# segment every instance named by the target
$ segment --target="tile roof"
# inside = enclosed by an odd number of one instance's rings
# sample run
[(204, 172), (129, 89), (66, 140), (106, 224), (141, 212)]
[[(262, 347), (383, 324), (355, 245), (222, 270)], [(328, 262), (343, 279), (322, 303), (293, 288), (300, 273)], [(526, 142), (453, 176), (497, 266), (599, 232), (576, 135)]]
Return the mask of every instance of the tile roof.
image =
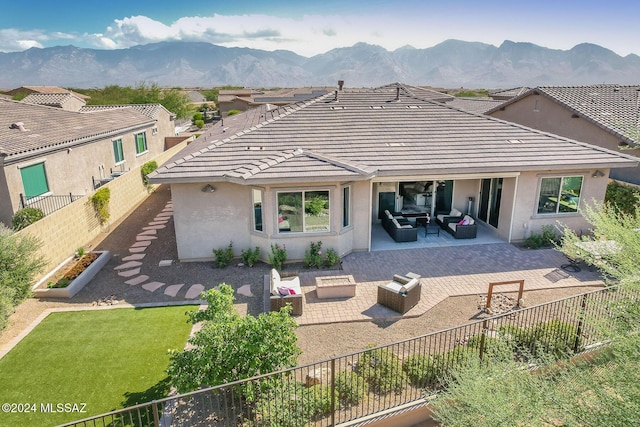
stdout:
[(345, 90), (338, 92), (338, 102), (332, 93), (310, 100), (270, 110), (264, 106), (229, 118), (207, 129), (204, 134), (150, 176), (153, 182), (204, 182), (228, 180), (238, 182), (299, 182), (329, 177), (333, 179), (367, 179), (373, 176), (431, 175), (520, 171), (635, 166), (639, 162), (636, 158), (528, 128), (523, 126), (409, 95), (409, 90), (401, 85), (392, 85), (376, 89)]
[(75, 92), (68, 89), (63, 88), (55, 86), (23, 86), (11, 90), (7, 92), (11, 94), (22, 92), (25, 89), (37, 93), (45, 93), (49, 94), (58, 93), (71, 93), (77, 97), (81, 99), (89, 99), (90, 97), (86, 95)]
[(500, 90), (489, 93), (489, 97), (496, 99), (503, 99), (501, 100), (509, 99), (514, 97), (519, 96), (531, 89), (528, 87), (516, 87), (518, 88), (513, 88)]
[(455, 98), (445, 103), (451, 106), (465, 110), (474, 113), (483, 114), (492, 109), (504, 103), (504, 101), (500, 100), (496, 100), (489, 98), (465, 97), (453, 97)]
[(84, 103), (85, 102), (83, 99), (79, 98), (71, 93), (67, 92), (68, 93), (33, 93), (26, 96), (21, 102), (32, 104), (55, 106), (58, 107), (64, 105), (64, 103), (74, 98)]
[[(5, 163), (57, 150), (123, 133), (132, 129), (138, 129), (152, 125), (154, 121), (132, 108), (123, 108), (107, 110), (93, 113), (85, 113), (61, 110), (57, 108), (0, 99), (0, 156), (5, 157)], [(19, 129), (16, 123), (23, 123), (23, 130)]]
[(123, 104), (119, 105), (86, 105), (81, 108), (79, 112), (90, 112), (112, 110), (116, 109), (131, 108), (143, 114), (152, 119), (156, 119), (159, 112), (163, 110), (167, 112), (169, 115), (175, 119), (175, 114), (166, 109), (165, 107), (160, 104)]
[[(629, 136), (640, 132), (640, 85), (628, 85), (603, 84), (599, 85), (577, 86), (543, 86), (532, 89), (504, 103), (500, 107), (506, 106), (534, 93), (539, 93), (559, 103), (580, 116), (592, 122), (603, 129), (617, 136), (627, 143), (639, 143)], [(487, 112), (489, 114), (498, 109), (495, 108)]]

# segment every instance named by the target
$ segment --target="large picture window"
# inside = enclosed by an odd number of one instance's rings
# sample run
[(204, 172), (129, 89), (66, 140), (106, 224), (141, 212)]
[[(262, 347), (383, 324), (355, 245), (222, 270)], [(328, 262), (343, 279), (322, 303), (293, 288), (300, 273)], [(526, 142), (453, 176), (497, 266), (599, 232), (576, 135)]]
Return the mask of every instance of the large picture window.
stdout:
[(23, 184), (26, 199), (32, 198), (43, 194), (49, 192), (49, 189), (46, 175), (44, 163), (39, 163), (26, 167), (20, 168), (20, 172)]
[(135, 135), (136, 149), (136, 153), (139, 154), (146, 152), (148, 150), (147, 145), (146, 134), (147, 133), (143, 132)]
[(124, 161), (124, 155), (123, 150), (122, 139), (112, 140), (113, 144), (113, 145), (115, 164), (119, 164)]
[(278, 193), (278, 226), (279, 232), (326, 232), (330, 231), (329, 191), (300, 191), (296, 192), (284, 192)]
[(255, 231), (263, 231), (263, 221), (262, 198), (262, 191), (256, 189), (252, 189), (252, 193), (253, 211), (254, 219), (253, 226)]
[(566, 213), (573, 213), (577, 212), (580, 202), (581, 189), (583, 180), (583, 176), (570, 176), (566, 177), (558, 177), (542, 178), (540, 188), (539, 200), (537, 214)]

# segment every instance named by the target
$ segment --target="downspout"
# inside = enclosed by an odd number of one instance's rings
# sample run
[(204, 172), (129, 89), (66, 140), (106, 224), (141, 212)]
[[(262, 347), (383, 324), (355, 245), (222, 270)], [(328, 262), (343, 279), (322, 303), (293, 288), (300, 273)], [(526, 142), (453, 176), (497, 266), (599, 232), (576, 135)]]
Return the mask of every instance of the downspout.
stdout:
[(517, 175), (516, 178), (514, 191), (514, 195), (512, 205), (511, 217), (509, 231), (508, 239), (508, 243), (511, 243), (514, 223), (516, 204), (518, 192), (518, 186), (519, 176), (521, 175)]
[(373, 200), (372, 196), (373, 194), (373, 181), (369, 179), (369, 192), (368, 221), (368, 227), (367, 231), (368, 235), (368, 252), (371, 252), (372, 244), (372, 222), (373, 214), (372, 210)]

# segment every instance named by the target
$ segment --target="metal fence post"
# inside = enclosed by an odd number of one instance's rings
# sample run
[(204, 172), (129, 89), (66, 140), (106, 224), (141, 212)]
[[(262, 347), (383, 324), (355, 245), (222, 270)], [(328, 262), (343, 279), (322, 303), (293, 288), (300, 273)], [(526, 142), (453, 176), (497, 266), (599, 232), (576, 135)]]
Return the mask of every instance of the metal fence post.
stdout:
[(574, 345), (574, 353), (578, 352), (580, 345), (580, 338), (582, 334), (584, 319), (586, 311), (587, 299), (588, 294), (584, 294), (581, 299), (581, 312), (579, 318)]
[(331, 426), (335, 426), (335, 416), (336, 404), (335, 406), (336, 399), (335, 376), (335, 358), (332, 358), (331, 361)]
[(484, 320), (482, 324), (482, 331), (480, 339), (479, 357), (481, 361), (483, 358), (484, 353), (485, 349), (485, 344), (487, 328), (487, 320)]
[(20, 208), (24, 208), (25, 206), (25, 201), (22, 193), (19, 194), (20, 198)]

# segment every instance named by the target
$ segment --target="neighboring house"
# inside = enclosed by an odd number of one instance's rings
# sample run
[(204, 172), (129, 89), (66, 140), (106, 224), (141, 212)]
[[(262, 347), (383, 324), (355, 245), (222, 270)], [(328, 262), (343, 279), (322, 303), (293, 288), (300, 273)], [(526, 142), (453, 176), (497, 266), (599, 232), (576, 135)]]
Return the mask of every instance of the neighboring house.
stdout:
[(495, 100), (490, 98), (476, 97), (458, 97), (451, 95), (429, 88), (405, 85), (408, 94), (410, 94), (424, 100), (430, 100), (439, 102), (474, 113), (483, 114), (499, 105), (505, 101)]
[(86, 95), (71, 91), (68, 89), (61, 88), (56, 86), (22, 86), (5, 92), (6, 95), (13, 96), (18, 94), (22, 94), (27, 95), (36, 93), (47, 94), (66, 93), (70, 93), (79, 98), (85, 100), (89, 99), (90, 97)]
[(173, 115), (158, 104), (126, 106), (84, 107), (81, 112), (69, 111), (58, 108), (0, 99), (0, 222), (9, 224), (14, 213), (24, 205), (37, 206), (48, 212), (76, 196), (88, 194), (96, 187), (131, 168), (139, 166), (165, 150), (165, 137), (174, 137)]
[(84, 99), (78, 97), (71, 93), (54, 93), (50, 94), (42, 93), (33, 93), (26, 96), (22, 101), (24, 103), (49, 106), (59, 108), (70, 111), (78, 111), (87, 104)]
[(181, 260), (203, 260), (212, 258), (212, 249), (226, 247), (231, 240), (236, 250), (259, 246), (264, 260), (274, 244), (285, 244), (290, 259), (302, 259), (311, 242), (319, 240), (343, 254), (371, 249), (372, 229), (385, 209), (411, 212), (412, 207), (434, 214), (455, 208), (466, 213), (471, 198), (471, 213), (485, 226), (507, 242), (523, 240), (533, 231), (539, 232), (543, 225), (561, 222), (575, 229), (587, 228), (587, 224), (577, 209), (592, 198), (603, 200), (610, 168), (638, 166), (637, 158), (482, 115), (471, 113), (437, 102), (419, 99), (400, 84), (380, 88), (336, 91), (314, 99), (270, 110), (265, 106), (223, 119), (150, 176), (150, 182), (171, 184), (178, 255)]
[(275, 106), (282, 106), (293, 103), (305, 101), (325, 94), (330, 91), (328, 88), (297, 88), (293, 89), (283, 89), (264, 91), (259, 91), (251, 89), (227, 90), (220, 90), (218, 97), (218, 106), (222, 114), (226, 113), (231, 110), (245, 111), (258, 106), (267, 104)]
[[(640, 154), (638, 149), (640, 134), (640, 85), (624, 86), (611, 84), (584, 86), (546, 86), (528, 90), (518, 96), (487, 112), (488, 115), (612, 150), (634, 155)], [(617, 169), (611, 171), (610, 177), (617, 180), (640, 185), (640, 167), (635, 168)]]
[(517, 87), (519, 88), (504, 89), (496, 91), (489, 93), (489, 97), (494, 100), (505, 101), (521, 95), (531, 89), (528, 87)]

